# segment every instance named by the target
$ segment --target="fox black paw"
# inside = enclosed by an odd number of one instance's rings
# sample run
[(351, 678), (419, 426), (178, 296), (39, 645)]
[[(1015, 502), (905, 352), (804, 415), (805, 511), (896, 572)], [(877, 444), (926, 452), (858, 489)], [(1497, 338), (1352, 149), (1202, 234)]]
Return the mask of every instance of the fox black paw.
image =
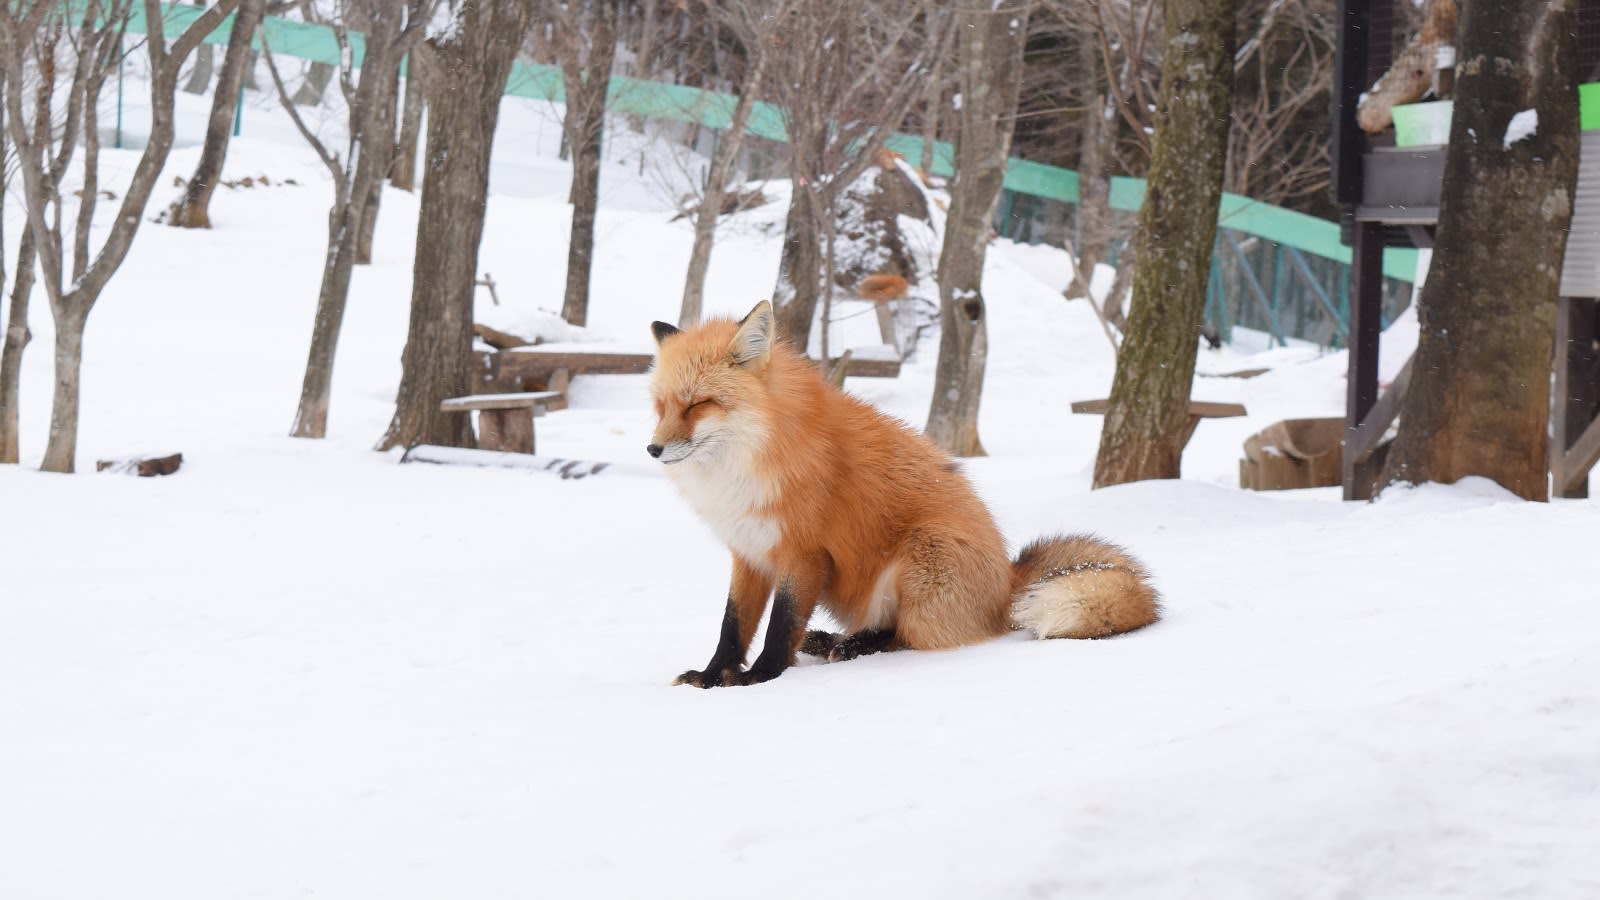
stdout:
[(743, 672), (727, 672), (723, 683), (728, 686), (739, 685), (751, 685), (763, 683), (776, 678), (782, 674), (782, 670), (768, 670), (757, 667)]
[(850, 660), (861, 656), (880, 652), (889, 648), (893, 642), (895, 635), (894, 631), (885, 629), (859, 632), (842, 639), (827, 653), (827, 658), (833, 662)]
[(818, 630), (808, 630), (805, 635), (804, 639), (799, 649), (803, 653), (816, 657), (827, 658), (836, 646), (843, 640), (844, 636), (835, 633)]
[(720, 672), (707, 672), (695, 670), (690, 670), (683, 673), (674, 679), (673, 685), (689, 685), (704, 689), (743, 683), (734, 679), (744, 674), (736, 670), (724, 670)]

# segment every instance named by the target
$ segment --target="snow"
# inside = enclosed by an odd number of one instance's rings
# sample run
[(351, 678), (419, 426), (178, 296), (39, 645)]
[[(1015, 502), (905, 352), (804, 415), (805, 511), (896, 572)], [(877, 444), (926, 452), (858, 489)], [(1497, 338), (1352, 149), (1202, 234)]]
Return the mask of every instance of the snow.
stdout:
[[(21, 898), (529, 897), (1090, 896), (1129, 897), (1596, 896), (1600, 885), (1600, 644), (1594, 500), (1525, 504), (1482, 479), (1391, 491), (1375, 503), (1342, 504), (1335, 488), (1258, 495), (1236, 488), (1243, 438), (1280, 418), (1341, 413), (1345, 356), (1308, 347), (1200, 352), (1204, 375), (1270, 366), (1256, 379), (1197, 377), (1196, 397), (1246, 403), (1249, 417), (1203, 422), (1185, 454), (1183, 480), (1088, 490), (1102, 418), (1067, 414), (1068, 401), (1106, 396), (1114, 362), (1089, 304), (1059, 299), (1071, 260), (996, 240), (986, 269), (990, 355), (980, 431), (991, 456), (963, 463), (1015, 546), (1047, 530), (1095, 531), (1129, 546), (1154, 571), (1167, 616), (1147, 631), (1103, 642), (1005, 640), (952, 652), (894, 654), (799, 668), (764, 686), (703, 692), (669, 683), (710, 656), (725, 602), (727, 555), (642, 452), (653, 428), (643, 376), (578, 377), (569, 409), (538, 420), (541, 452), (618, 465), (581, 481), (515, 468), (407, 464), (370, 450), (391, 415), (407, 318), (417, 198), (386, 193), (372, 266), (358, 269), (339, 352), (327, 440), (288, 439), (324, 248), (328, 176), (279, 113), (253, 96), (224, 177), (270, 173), (273, 187), (218, 191), (211, 232), (147, 226), (88, 323), (79, 470), (138, 445), (181, 449), (185, 468), (168, 478), (37, 473), (48, 421), (50, 320), (36, 299), (22, 401), (24, 466), (0, 471), (0, 894)], [(675, 320), (692, 231), (654, 175), (639, 176), (639, 142), (608, 140), (593, 304), (583, 346), (647, 347), (650, 320)], [(558, 308), (564, 282), (567, 173), (550, 104), (505, 103), (480, 270), (494, 273), (508, 320)], [(716, 244), (706, 294), (712, 313), (743, 314), (775, 281), (783, 200), (730, 221)], [(930, 334), (899, 379), (850, 379), (848, 389), (915, 423), (926, 417), (937, 337)], [(207, 100), (180, 96), (180, 147), (161, 183), (193, 168)], [(1404, 320), (1385, 337), (1385, 379), (1416, 337)], [(133, 153), (104, 150), (106, 183), (127, 179)]]
[(1538, 109), (1527, 109), (1514, 114), (1508, 123), (1503, 142), (1503, 148), (1509, 150), (1513, 144), (1533, 136), (1537, 133), (1538, 123)]

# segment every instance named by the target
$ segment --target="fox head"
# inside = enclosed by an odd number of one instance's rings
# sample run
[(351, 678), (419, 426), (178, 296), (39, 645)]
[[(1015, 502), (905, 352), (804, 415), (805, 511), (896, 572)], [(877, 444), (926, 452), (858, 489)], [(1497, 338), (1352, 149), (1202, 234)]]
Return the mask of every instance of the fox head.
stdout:
[(656, 367), (650, 381), (650, 394), (656, 408), (656, 431), (645, 451), (669, 466), (693, 458), (710, 462), (731, 445), (747, 445), (763, 428), (761, 396), (765, 390), (766, 369), (773, 355), (773, 305), (763, 300), (741, 320), (715, 319), (684, 331), (658, 321), (649, 328), (656, 338)]
[(770, 303), (762, 300), (738, 323), (728, 319), (712, 320), (684, 331), (658, 320), (651, 326), (659, 349), (650, 387), (658, 424), (646, 452), (670, 466), (693, 458), (710, 462), (731, 446), (750, 447), (764, 431), (765, 378), (772, 354), (774, 316)]

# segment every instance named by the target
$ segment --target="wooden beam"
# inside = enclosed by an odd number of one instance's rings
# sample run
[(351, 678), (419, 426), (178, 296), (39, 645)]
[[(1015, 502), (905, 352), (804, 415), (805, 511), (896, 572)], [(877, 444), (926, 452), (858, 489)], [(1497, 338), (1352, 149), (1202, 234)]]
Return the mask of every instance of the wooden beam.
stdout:
[(1357, 428), (1344, 430), (1344, 456), (1348, 470), (1352, 456), (1357, 464), (1366, 463), (1400, 413), (1400, 402), (1405, 399), (1405, 392), (1411, 390), (1411, 367), (1416, 357), (1410, 358), (1384, 394), (1376, 403)]
[(1600, 338), (1600, 315), (1597, 311), (1597, 301), (1589, 298), (1562, 297), (1558, 306), (1550, 451), (1551, 491), (1554, 496), (1570, 498), (1588, 497), (1588, 475), (1595, 462), (1592, 457), (1584, 464), (1582, 455), (1571, 452), (1592, 429), (1591, 425), (1600, 411), (1600, 356), (1596, 349), (1596, 340)]
[[(1349, 364), (1347, 377), (1346, 430), (1353, 433), (1366, 421), (1377, 400), (1377, 381), (1380, 341), (1384, 238), (1382, 224), (1359, 220), (1355, 225), (1349, 332)], [(1343, 460), (1343, 495), (1346, 500), (1371, 499), (1376, 474), (1368, 464), (1370, 453), (1356, 455), (1350, 449), (1361, 444), (1347, 437)]]
[(1352, 205), (1362, 202), (1362, 157), (1366, 148), (1366, 139), (1356, 122), (1356, 111), (1360, 97), (1372, 82), (1368, 69), (1369, 46), (1371, 37), (1371, 0), (1338, 0), (1334, 87), (1335, 91), (1332, 130), (1332, 163), (1335, 199), (1341, 205)]
[(1563, 466), (1569, 490), (1577, 491), (1574, 483), (1582, 478), (1583, 493), (1562, 493), (1566, 497), (1587, 497), (1587, 475), (1600, 459), (1600, 418), (1589, 424), (1580, 437), (1564, 455)]
[(481, 394), (464, 397), (450, 398), (440, 402), (441, 411), (452, 412), (478, 410), (534, 409), (560, 398), (562, 394), (556, 391), (536, 391), (493, 394)]
[[(1245, 405), (1236, 403), (1190, 400), (1186, 413), (1197, 418), (1219, 418), (1242, 417), (1248, 414)], [(1109, 408), (1109, 398), (1098, 399), (1072, 402), (1070, 406), (1072, 412), (1083, 414), (1104, 414)]]

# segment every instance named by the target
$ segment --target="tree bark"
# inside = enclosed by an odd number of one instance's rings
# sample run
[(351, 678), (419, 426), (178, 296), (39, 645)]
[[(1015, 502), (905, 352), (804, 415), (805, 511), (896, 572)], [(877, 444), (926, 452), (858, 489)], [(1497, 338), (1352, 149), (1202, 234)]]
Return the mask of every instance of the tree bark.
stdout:
[(703, 310), (703, 292), (724, 193), (732, 176), (764, 73), (768, 57), (765, 45), (752, 48), (753, 53), (729, 127), (718, 145), (695, 219), (695, 234), (686, 278), (679, 319), (679, 328), (688, 328), (700, 321)]
[(1162, 66), (1160, 110), (1153, 142), (1151, 170), (1136, 237), (1138, 260), (1127, 332), (1120, 351), (1094, 472), (1095, 488), (1144, 479), (1180, 477), (1182, 452), (1188, 436), (1187, 416), (1217, 222), (1227, 142), (1232, 91), (1235, 26), (1232, 0), (1168, 0), (1165, 9), (1166, 46)]
[(306, 77), (294, 95), (293, 102), (298, 105), (315, 106), (322, 102), (323, 95), (335, 72), (334, 66), (326, 63), (312, 62)]
[(1029, 7), (1026, 0), (1002, 0), (992, 7), (961, 8), (957, 20), (962, 107), (956, 112), (955, 173), (938, 270), (941, 311), (941, 340), (932, 399), (925, 434), (953, 456), (986, 456), (977, 428), (987, 350), (986, 313), (982, 282), (991, 225), (1002, 186), (1015, 120)]
[(83, 335), (89, 310), (85, 308), (56, 314), (56, 323), (54, 367), (55, 379), (50, 426), (46, 452), (40, 469), (47, 472), (72, 473), (75, 469), (80, 401), (80, 385)]
[(386, 175), (390, 172), (395, 146), (394, 139), (399, 88), (398, 76), (399, 60), (395, 60), (385, 73), (373, 97), (373, 116), (370, 126), (370, 139), (365, 141), (363, 156), (370, 156), (370, 175), (366, 180), (366, 198), (361, 208), (355, 248), (355, 264), (366, 265), (372, 263), (372, 249), (376, 226), (381, 207), (382, 192)]
[[(0, 464), (17, 464), (20, 458), (19, 406), (20, 402), (20, 372), (25, 349), (32, 337), (28, 324), (29, 303), (35, 279), (34, 247), (31, 230), (24, 228), (20, 234), (16, 271), (7, 318), (3, 349), (0, 353)], [(0, 276), (0, 286), (5, 282)]]
[(168, 225), (187, 228), (210, 228), (209, 204), (221, 174), (232, 132), (238, 98), (246, 65), (250, 60), (250, 42), (262, 17), (265, 0), (243, 0), (236, 15), (213, 100), (200, 160), (182, 195), (169, 210)]
[[(1551, 364), (1560, 273), (1572, 210), (1579, 152), (1573, 5), (1561, 0), (1533, 0), (1521, 4), (1463, 3), (1455, 101), (1432, 267), (1419, 304), (1420, 333), (1411, 386), (1401, 404), (1399, 432), (1385, 465), (1382, 483), (1431, 481), (1449, 483), (1472, 475), (1488, 477), (1527, 500), (1547, 500), (1548, 426)], [(1534, 129), (1525, 134), (1512, 127), (1519, 122)]]
[(196, 95), (204, 94), (209, 87), (214, 70), (214, 63), (213, 46), (206, 44), (200, 47), (196, 54), (196, 61), (188, 81), (183, 88), (184, 92)]
[(389, 175), (391, 183), (397, 188), (410, 192), (415, 190), (418, 147), (424, 108), (424, 74), (421, 54), (412, 54), (407, 65), (403, 95), (403, 109), (401, 113), (399, 132)]
[(800, 353), (806, 353), (819, 299), (824, 270), (823, 249), (821, 245), (821, 225), (814, 212), (816, 205), (808, 200), (809, 178), (791, 173), (794, 193), (787, 213), (783, 246), (773, 300), (778, 335), (791, 342)]
[(461, 6), (457, 28), (430, 43), (433, 52), (427, 84), (429, 114), (423, 189), (416, 246), (410, 328), (402, 358), (403, 370), (393, 419), (377, 449), (424, 443), (473, 447), (472, 431), (466, 416), (440, 412), (442, 400), (471, 393), (470, 359), (474, 285), (487, 196), (490, 155), (503, 90), (512, 63), (530, 24), (533, 0), (488, 0)]
[[(574, 35), (568, 41), (568, 57), (562, 64), (567, 99), (566, 130), (572, 149), (573, 177), (569, 200), (573, 207), (562, 317), (568, 323), (579, 326), (586, 325), (592, 267), (607, 93), (615, 54), (617, 14), (615, 0), (594, 0), (595, 16), (593, 26), (586, 38)], [(581, 64), (575, 55), (586, 44), (586, 55)]]

